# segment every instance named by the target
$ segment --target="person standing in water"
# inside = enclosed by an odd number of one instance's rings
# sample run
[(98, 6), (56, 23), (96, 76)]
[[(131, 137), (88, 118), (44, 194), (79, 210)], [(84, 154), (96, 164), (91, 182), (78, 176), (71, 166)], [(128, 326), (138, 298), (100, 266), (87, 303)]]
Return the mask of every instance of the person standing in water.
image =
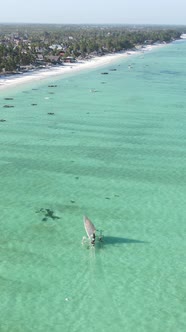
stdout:
[(95, 245), (95, 233), (93, 233), (91, 243), (93, 245)]

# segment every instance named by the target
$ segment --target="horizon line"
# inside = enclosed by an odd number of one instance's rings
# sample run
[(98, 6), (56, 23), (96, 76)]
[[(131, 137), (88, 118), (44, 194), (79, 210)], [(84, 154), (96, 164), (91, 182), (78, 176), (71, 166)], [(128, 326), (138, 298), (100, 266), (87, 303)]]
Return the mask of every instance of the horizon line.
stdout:
[(103, 26), (108, 25), (124, 25), (122, 26), (128, 25), (132, 26), (130, 25), (143, 26), (141, 25), (150, 26), (186, 26), (186, 24), (170, 23), (62, 23), (56, 22), (58, 23), (50, 22), (25, 22), (19, 21), (21, 22), (0, 22), (0, 25), (7, 24), (22, 24), (27, 25), (25, 24), (38, 25), (36, 24), (43, 25), (99, 25)]

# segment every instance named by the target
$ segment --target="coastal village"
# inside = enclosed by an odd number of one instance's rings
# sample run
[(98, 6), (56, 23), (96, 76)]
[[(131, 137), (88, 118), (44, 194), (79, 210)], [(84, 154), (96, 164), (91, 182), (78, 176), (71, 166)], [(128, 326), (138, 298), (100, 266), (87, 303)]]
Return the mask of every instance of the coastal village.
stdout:
[(166, 43), (179, 38), (183, 31), (180, 29), (171, 29), (152, 27), (147, 28), (137, 27), (122, 27), (102, 26), (96, 27), (88, 26), (46, 26), (38, 25), (25, 26), (27, 25), (14, 26), (0, 25), (0, 75), (15, 74), (19, 74), (30, 71), (46, 68), (53, 66), (62, 66), (68, 63), (74, 63), (83, 59), (87, 60), (97, 56), (102, 56), (107, 54), (134, 49), (140, 45), (149, 45), (157, 43)]

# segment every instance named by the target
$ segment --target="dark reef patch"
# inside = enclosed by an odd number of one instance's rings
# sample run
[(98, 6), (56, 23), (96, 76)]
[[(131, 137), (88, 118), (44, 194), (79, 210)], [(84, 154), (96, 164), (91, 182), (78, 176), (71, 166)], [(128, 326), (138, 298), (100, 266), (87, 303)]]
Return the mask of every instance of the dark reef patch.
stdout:
[(54, 213), (54, 211), (48, 208), (40, 208), (40, 209), (36, 211), (36, 213), (40, 213), (43, 217), (42, 216), (42, 221), (47, 221), (48, 219), (48, 218), (53, 220), (60, 219), (60, 217), (56, 216)]

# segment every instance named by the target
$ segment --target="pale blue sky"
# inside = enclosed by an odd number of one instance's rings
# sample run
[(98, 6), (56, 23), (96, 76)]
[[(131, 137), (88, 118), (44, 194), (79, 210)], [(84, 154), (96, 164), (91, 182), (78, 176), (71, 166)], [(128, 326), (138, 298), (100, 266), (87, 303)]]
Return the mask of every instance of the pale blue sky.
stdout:
[(186, 0), (115, 0), (35, 0), (1, 0), (0, 9), (0, 23), (12, 22), (41, 23), (59, 23), (63, 24), (70, 23), (76, 23), (80, 24), (87, 23), (106, 24), (110, 23), (133, 24), (182, 24), (186, 25)]

